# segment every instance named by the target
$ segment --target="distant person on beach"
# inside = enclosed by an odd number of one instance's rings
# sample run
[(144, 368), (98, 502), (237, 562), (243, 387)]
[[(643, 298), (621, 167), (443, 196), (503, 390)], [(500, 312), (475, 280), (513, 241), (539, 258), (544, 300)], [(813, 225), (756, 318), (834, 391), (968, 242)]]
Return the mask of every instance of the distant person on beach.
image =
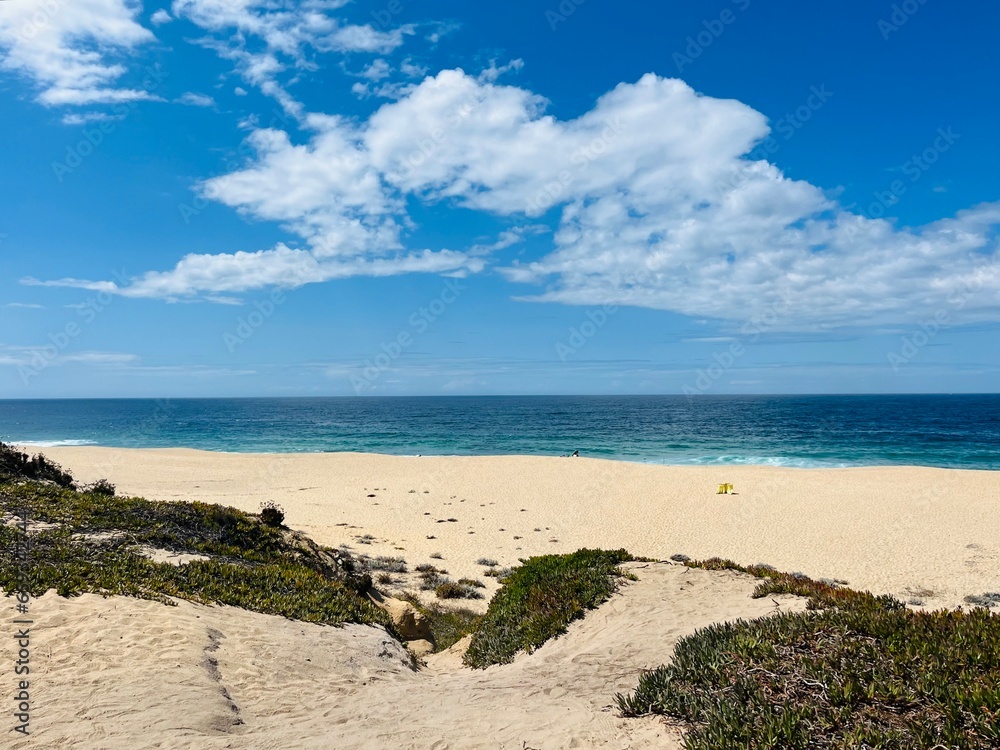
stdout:
[(570, 455), (570, 457), (579, 457), (579, 452), (578, 450), (574, 450)]

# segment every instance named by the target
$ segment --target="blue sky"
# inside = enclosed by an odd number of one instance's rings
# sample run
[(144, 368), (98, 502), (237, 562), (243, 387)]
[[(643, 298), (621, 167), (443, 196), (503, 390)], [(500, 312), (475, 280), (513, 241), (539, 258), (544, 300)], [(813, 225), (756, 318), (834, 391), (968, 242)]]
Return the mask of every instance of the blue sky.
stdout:
[(590, 0), (513, 3), (179, 0), (171, 5), (117, 0), (0, 0), (0, 397), (636, 393), (996, 392), (999, 381), (1000, 264), (998, 260), (1000, 60), (995, 41), (1000, 9), (994, 2), (846, 2), (830, 5), (752, 0), (623, 5)]

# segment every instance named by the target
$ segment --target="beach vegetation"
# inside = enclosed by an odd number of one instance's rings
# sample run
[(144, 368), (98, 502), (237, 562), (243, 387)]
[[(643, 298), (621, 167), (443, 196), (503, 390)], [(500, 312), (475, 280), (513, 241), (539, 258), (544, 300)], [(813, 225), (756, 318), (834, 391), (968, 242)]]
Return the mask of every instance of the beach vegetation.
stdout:
[(492, 568), (484, 572), (483, 576), (496, 578), (502, 584), (514, 571), (517, 567), (505, 567), (503, 568)]
[[(38, 475), (55, 476), (53, 469), (42, 462), (17, 460), (6, 462), (0, 488), (0, 586), (4, 592), (22, 591), (37, 597), (52, 589), (63, 597), (89, 593), (130, 596), (170, 603), (174, 597), (207, 604), (223, 604), (310, 622), (334, 624), (349, 622), (381, 625), (394, 632), (390, 617), (363, 596), (372, 581), (345, 553), (321, 546), (299, 533), (266, 525), (260, 517), (224, 506), (194, 502), (157, 502), (108, 494), (89, 485), (77, 490), (72, 478), (38, 480)], [(149, 549), (201, 556), (180, 566), (152, 560)], [(32, 551), (25, 564), (17, 555), (26, 542)]]
[(452, 581), (446, 581), (435, 588), (435, 595), (440, 599), (482, 599), (483, 595), (473, 586), (465, 582), (469, 579), (463, 579), (463, 581), (454, 582)]
[(420, 572), (418, 578), (420, 582), (420, 589), (425, 591), (434, 590), (445, 584), (450, 582), (446, 575), (446, 571), (442, 571), (433, 569)]
[(100, 479), (92, 483), (83, 486), (80, 490), (86, 493), (101, 495), (112, 497), (116, 495), (117, 491), (115, 485), (106, 479)]
[(405, 559), (400, 557), (378, 556), (371, 558), (362, 558), (362, 562), (368, 570), (377, 571), (386, 571), (392, 573), (406, 573), (408, 570)]
[(284, 524), (285, 514), (283, 508), (279, 505), (272, 501), (267, 501), (261, 505), (260, 514), (261, 521), (267, 526), (275, 528), (281, 528)]
[(1000, 605), (1000, 592), (988, 592), (981, 595), (972, 595), (965, 597), (965, 603), (974, 606), (989, 608)]
[(0, 442), (0, 481), (5, 480), (9, 481), (23, 479), (45, 482), (50, 482), (62, 487), (71, 488), (75, 486), (74, 480), (71, 474), (63, 470), (59, 465), (40, 454), (30, 456), (11, 445)]
[(712, 625), (679, 641), (669, 664), (643, 674), (634, 693), (615, 696), (623, 716), (662, 714), (686, 722), (690, 730), (683, 743), (688, 750), (791, 748), (883, 748), (887, 750), (941, 747), (975, 750), (1000, 747), (1000, 619), (985, 609), (925, 612), (912, 611), (891, 596), (878, 596), (812, 580), (801, 574), (783, 574), (767, 566), (744, 566), (718, 559), (687, 563), (688, 567), (739, 571), (761, 579), (752, 596), (791, 594), (808, 598), (806, 611), (780, 613), (757, 619)]
[(627, 574), (618, 566), (635, 558), (624, 550), (610, 551), (583, 549), (570, 554), (538, 556), (525, 560), (505, 579), (501, 588), (493, 597), (485, 615), (474, 633), (464, 659), (467, 666), (486, 669), (489, 665), (510, 663), (519, 652), (532, 652), (549, 640), (565, 632), (567, 625), (607, 600), (617, 589)]
[(482, 616), (468, 609), (450, 605), (445, 607), (435, 602), (426, 605), (416, 596), (410, 593), (405, 593), (402, 598), (414, 606), (425, 618), (432, 633), (436, 653), (445, 650), (473, 632), (481, 620)]
[(490, 568), (495, 567), (499, 564), (496, 560), (490, 558), (484, 557), (480, 557), (476, 562), (476, 564)]

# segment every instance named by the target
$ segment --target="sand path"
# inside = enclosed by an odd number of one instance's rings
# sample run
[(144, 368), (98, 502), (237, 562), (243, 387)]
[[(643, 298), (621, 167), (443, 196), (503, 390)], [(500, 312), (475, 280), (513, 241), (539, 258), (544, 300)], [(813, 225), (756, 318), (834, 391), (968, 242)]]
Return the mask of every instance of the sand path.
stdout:
[[(69, 600), (50, 594), (33, 602), (33, 738), (13, 741), (13, 748), (143, 749), (147, 748), (327, 750), (505, 750), (587, 748), (629, 749), (679, 747), (677, 731), (655, 718), (624, 720), (611, 707), (614, 693), (634, 688), (641, 670), (662, 664), (679, 638), (709, 623), (776, 612), (776, 600), (748, 598), (755, 581), (731, 573), (698, 571), (671, 564), (631, 565), (640, 580), (628, 584), (612, 600), (571, 626), (568, 634), (509, 664), (478, 672), (464, 668), (454, 652), (431, 656), (426, 667), (413, 672), (407, 652), (380, 629), (362, 626), (322, 627), (225, 607), (206, 607), (182, 602), (176, 607), (120, 597), (105, 599), (92, 594)], [(0, 663), (0, 684), (9, 683), (9, 658)], [(780, 606), (799, 608), (803, 601), (782, 597)]]

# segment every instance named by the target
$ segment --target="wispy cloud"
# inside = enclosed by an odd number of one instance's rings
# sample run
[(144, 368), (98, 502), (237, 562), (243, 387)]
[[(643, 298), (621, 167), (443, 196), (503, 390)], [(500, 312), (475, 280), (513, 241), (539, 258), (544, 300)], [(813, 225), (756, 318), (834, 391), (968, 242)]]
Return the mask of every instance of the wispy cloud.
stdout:
[(202, 94), (190, 92), (186, 92), (176, 99), (175, 102), (181, 104), (198, 107), (210, 108), (216, 106), (215, 100), (210, 96)]

